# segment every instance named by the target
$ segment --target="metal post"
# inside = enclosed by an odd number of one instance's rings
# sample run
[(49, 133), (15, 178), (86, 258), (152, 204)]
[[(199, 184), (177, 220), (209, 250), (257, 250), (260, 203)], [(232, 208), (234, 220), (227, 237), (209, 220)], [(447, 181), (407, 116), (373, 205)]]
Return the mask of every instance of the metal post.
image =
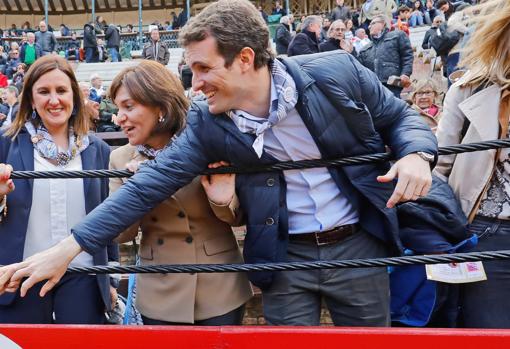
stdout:
[(186, 0), (186, 5), (187, 17), (188, 21), (190, 17), (190, 0)]
[(92, 16), (92, 22), (95, 23), (96, 16), (95, 15), (95, 0), (91, 0), (91, 4)]
[(45, 17), (45, 21), (47, 26), (49, 25), (48, 18), (48, 0), (45, 0), (44, 5)]
[(142, 12), (142, 0), (139, 0), (138, 3), (138, 18), (139, 36), (140, 48), (142, 48), (143, 42), (143, 31)]
[(290, 4), (289, 2), (291, 1), (287, 0), (286, 1), (286, 13), (288, 16), (291, 12), (290, 11)]

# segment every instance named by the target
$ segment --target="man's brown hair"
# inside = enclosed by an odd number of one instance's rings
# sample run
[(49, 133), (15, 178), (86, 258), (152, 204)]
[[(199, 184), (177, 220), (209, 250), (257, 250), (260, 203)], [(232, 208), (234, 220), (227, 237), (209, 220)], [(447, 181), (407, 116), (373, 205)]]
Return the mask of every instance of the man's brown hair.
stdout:
[(185, 96), (183, 87), (179, 79), (162, 65), (155, 61), (143, 60), (136, 66), (128, 67), (123, 70), (115, 77), (110, 86), (108, 94), (113, 101), (114, 101), (121, 86), (125, 87), (129, 94), (130, 98), (144, 106), (157, 107), (162, 111), (164, 118), (164, 122), (158, 122), (156, 128), (153, 132), (163, 133), (167, 132), (172, 135), (176, 134), (184, 127), (189, 104), (188, 100)]
[(269, 45), (269, 31), (267, 26), (259, 12), (252, 3), (246, 0), (221, 0), (212, 3), (203, 9), (198, 16), (191, 18), (189, 22), (181, 29), (179, 36), (179, 41), (182, 47), (186, 47), (192, 43), (202, 41), (209, 37), (213, 37), (216, 41), (219, 54), (225, 59), (225, 66), (229, 67), (243, 48), (250, 47), (255, 53), (255, 58), (254, 65), (256, 69), (266, 66), (273, 55)]

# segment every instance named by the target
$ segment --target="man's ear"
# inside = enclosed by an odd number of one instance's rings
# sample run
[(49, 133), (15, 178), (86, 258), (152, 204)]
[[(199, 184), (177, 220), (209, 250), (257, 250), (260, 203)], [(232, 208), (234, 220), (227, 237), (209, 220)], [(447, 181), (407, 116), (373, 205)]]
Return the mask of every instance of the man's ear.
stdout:
[(252, 48), (248, 47), (244, 47), (240, 52), (238, 55), (238, 58), (240, 62), (242, 71), (246, 71), (253, 67), (255, 58), (255, 53)]

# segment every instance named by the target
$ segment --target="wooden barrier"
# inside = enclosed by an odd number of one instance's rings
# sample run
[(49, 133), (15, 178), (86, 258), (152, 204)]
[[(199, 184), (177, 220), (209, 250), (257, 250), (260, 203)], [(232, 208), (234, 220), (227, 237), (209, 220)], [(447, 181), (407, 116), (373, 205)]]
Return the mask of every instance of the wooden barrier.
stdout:
[(17, 348), (13, 343), (9, 348), (6, 337), (23, 349), (43, 348), (60, 349), (110, 349), (114, 348), (125, 349), (139, 348), (144, 349), (160, 348), (191, 349), (232, 349), (236, 348), (247, 349), (339, 349), (374, 349), (384, 348), (397, 349), (439, 349), (444, 348), (453, 349), (510, 348), (510, 330), (422, 329), (383, 328), (344, 328), (322, 327), (203, 327), (183, 326), (179, 327), (147, 326), (78, 326), (36, 325), (0, 325), (0, 341), (3, 349)]

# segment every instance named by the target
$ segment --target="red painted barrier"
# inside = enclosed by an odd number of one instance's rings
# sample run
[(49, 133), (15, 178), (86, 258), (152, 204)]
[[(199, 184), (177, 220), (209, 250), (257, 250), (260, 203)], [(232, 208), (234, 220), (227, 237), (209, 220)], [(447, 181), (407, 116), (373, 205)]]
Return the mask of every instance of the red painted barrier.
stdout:
[[(510, 330), (463, 330), (433, 329), (367, 328), (299, 327), (178, 327), (144, 326), (140, 327), (128, 326), (68, 326), (26, 325), (0, 325), (0, 334), (8, 338), (24, 349), (117, 349), (148, 349), (157, 348), (188, 349), (232, 349), (236, 348), (249, 349), (331, 349), (338, 348), (347, 349), (351, 348), (362, 349), (384, 348), (399, 349), (438, 349), (442, 348), (455, 349), (481, 349), (510, 348)], [(11, 349), (4, 344), (0, 349)]]

